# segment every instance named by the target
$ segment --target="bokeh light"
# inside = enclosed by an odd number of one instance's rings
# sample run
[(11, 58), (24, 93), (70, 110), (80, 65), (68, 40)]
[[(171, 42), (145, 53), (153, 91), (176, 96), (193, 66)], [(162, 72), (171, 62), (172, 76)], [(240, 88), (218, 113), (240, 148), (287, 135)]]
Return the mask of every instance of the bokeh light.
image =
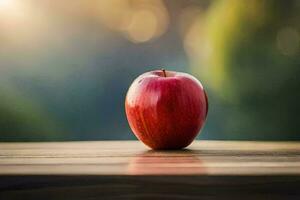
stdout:
[(277, 37), (277, 47), (282, 54), (290, 56), (296, 55), (299, 51), (299, 47), (300, 37), (299, 33), (296, 29), (291, 27), (286, 27), (288, 28), (283, 28), (278, 32)]
[(0, 0), (0, 9), (3, 10), (8, 9), (14, 6), (13, 3), (14, 5), (14, 0)]
[(252, 0), (246, 3), (239, 0), (199, 0), (195, 1), (175, 0), (104, 0), (94, 1), (78, 0), (74, 1), (44, 0), (0, 0), (0, 141), (65, 140), (128, 139), (135, 139), (127, 124), (124, 109), (124, 99), (128, 88), (134, 78), (146, 71), (162, 68), (190, 73), (200, 79), (208, 94), (210, 105), (207, 123), (199, 138), (203, 139), (272, 139), (276, 140), (287, 139), (292, 140), (299, 139), (298, 114), (300, 97), (298, 93), (300, 82), (299, 60), (300, 44), (300, 3), (296, 0), (286, 1)]
[(111, 1), (98, 1), (96, 10), (100, 20), (108, 27), (113, 30), (118, 31), (130, 40), (137, 43), (141, 42), (145, 42), (157, 37), (163, 34), (167, 30), (169, 21), (168, 11), (165, 7), (164, 3), (160, 0), (145, 1), (145, 0), (140, 1), (124, 0), (113, 0)]

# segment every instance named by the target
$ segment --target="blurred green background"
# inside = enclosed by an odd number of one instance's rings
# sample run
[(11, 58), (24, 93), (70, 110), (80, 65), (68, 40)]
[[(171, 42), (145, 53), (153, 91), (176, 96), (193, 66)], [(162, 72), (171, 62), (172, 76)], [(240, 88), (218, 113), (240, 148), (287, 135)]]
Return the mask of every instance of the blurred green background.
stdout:
[(265, 140), (300, 140), (300, 102), (300, 0), (250, 0), (246, 2), (239, 0), (112, 0), (0, 0), (0, 141), (38, 141), (135, 139), (128, 126), (124, 110), (124, 101), (127, 90), (132, 81), (143, 72), (163, 67), (169, 70), (188, 72), (200, 79), (208, 93), (210, 108), (207, 122), (198, 139)]

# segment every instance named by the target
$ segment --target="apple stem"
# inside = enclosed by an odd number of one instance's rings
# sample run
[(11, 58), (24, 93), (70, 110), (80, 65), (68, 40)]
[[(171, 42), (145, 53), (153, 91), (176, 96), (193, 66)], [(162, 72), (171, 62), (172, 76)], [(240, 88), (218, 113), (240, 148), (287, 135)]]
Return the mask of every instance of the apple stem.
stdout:
[(162, 69), (164, 77), (167, 77), (166, 72), (166, 70), (164, 69)]

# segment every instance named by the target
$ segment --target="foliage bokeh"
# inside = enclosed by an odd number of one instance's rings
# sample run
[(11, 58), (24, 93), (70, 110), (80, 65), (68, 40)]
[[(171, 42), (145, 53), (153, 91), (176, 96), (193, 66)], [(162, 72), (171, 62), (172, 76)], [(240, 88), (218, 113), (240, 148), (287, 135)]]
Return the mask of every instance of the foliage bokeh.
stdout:
[(237, 0), (210, 0), (188, 1), (136, 0), (72, 1), (0, 0), (0, 141), (42, 141), (65, 140), (135, 139), (127, 123), (124, 111), (124, 100), (127, 89), (134, 78), (143, 72), (163, 67), (167, 69), (191, 73), (199, 78), (208, 92), (210, 107), (207, 123), (199, 138), (204, 139), (293, 140), (300, 140), (298, 123), (300, 76), (300, 3), (296, 0), (283, 1), (277, 0), (252, 0), (245, 2)]

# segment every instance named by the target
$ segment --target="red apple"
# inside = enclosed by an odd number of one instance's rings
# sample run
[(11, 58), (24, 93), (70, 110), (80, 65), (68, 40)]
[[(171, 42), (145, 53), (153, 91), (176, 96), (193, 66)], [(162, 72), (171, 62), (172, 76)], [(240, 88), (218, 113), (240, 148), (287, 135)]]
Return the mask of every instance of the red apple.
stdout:
[(131, 128), (136, 137), (152, 149), (178, 149), (186, 147), (192, 142), (203, 126), (208, 112), (208, 102), (206, 94), (200, 82), (194, 77), (186, 73), (171, 71), (157, 70), (144, 73), (134, 80), (127, 93), (125, 104), (125, 108), (128, 121)]

